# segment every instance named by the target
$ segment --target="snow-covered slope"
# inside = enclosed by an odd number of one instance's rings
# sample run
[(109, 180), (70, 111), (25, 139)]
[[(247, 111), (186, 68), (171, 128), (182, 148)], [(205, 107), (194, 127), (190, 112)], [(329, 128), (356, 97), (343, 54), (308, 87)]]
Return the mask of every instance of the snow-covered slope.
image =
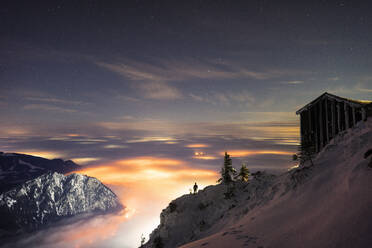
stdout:
[(116, 195), (108, 188), (95, 178), (90, 177), (78, 174), (73, 174), (66, 176), (55, 172), (43, 175), (35, 179), (28, 181), (13, 189), (0, 195), (0, 217), (1, 215), (0, 230), (3, 235), (33, 231), (42, 228), (47, 227), (65, 218), (84, 214), (88, 215), (96, 213), (105, 213), (120, 210), (122, 207)]
[(68, 161), (64, 161), (60, 159), (53, 159), (51, 160), (39, 157), (24, 154), (10, 153), (6, 153), (0, 152), (0, 193), (4, 192), (28, 180), (30, 180), (48, 172), (68, 173), (69, 172), (80, 169), (80, 166), (69, 160)]
[(363, 158), (364, 153), (372, 147), (372, 120), (370, 119), (337, 137), (319, 153), (312, 166), (295, 169), (276, 177), (265, 174), (257, 175), (248, 183), (237, 183), (232, 191), (227, 185), (210, 186), (195, 195), (185, 195), (173, 201), (161, 214), (161, 224), (152, 233), (149, 241), (145, 247), (154, 247), (161, 242), (165, 247), (177, 247), (185, 244), (183, 248), (200, 247), (272, 247), (342, 247), (371, 247), (372, 243), (372, 169), (368, 165), (369, 160)]

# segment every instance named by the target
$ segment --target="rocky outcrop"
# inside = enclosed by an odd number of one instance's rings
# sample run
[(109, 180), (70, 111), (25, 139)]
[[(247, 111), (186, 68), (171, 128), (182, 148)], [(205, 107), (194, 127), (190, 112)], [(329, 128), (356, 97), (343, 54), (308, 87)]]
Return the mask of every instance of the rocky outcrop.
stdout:
[(160, 240), (165, 248), (170, 247), (177, 247), (188, 242), (202, 238), (219, 229), (216, 224), (219, 223), (221, 227), (232, 220), (244, 215), (257, 206), (261, 205), (270, 200), (276, 192), (276, 187), (274, 183), (276, 176), (263, 172), (259, 172), (253, 176), (250, 182), (237, 182), (229, 184), (221, 184), (213, 186), (209, 186), (195, 194), (185, 195), (171, 202), (167, 208), (163, 210), (160, 216), (160, 224), (152, 233), (145, 247), (156, 247), (156, 243)]
[(4, 235), (18, 233), (29, 232), (50, 226), (65, 218), (82, 215), (102, 214), (119, 210), (123, 208), (115, 194), (98, 180), (94, 178), (79, 174), (73, 174), (66, 176), (55, 172), (43, 175), (35, 179), (28, 181), (13, 189), (0, 195), (0, 217), (1, 215), (0, 229)]

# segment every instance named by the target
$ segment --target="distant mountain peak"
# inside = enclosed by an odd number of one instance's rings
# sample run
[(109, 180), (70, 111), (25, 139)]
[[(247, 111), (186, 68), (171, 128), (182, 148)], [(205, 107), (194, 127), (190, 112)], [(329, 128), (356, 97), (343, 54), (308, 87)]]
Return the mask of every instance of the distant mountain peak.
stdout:
[(0, 195), (0, 216), (2, 216), (2, 220), (0, 224), (0, 229), (9, 232), (16, 232), (32, 231), (52, 225), (63, 219), (84, 214), (89, 216), (97, 213), (102, 214), (117, 211), (123, 208), (116, 195), (107, 187), (101, 183), (98, 179), (79, 174), (71, 174), (67, 176), (56, 172), (51, 172), (28, 181), (17, 187)]
[(0, 152), (0, 193), (7, 191), (16, 186), (22, 184), (22, 183), (35, 178), (43, 174), (50, 172), (67, 173), (81, 169), (79, 168), (81, 167), (70, 160), (64, 161), (61, 159), (53, 159), (51, 160), (40, 157), (33, 156), (24, 154), (12, 153), (8, 153)]

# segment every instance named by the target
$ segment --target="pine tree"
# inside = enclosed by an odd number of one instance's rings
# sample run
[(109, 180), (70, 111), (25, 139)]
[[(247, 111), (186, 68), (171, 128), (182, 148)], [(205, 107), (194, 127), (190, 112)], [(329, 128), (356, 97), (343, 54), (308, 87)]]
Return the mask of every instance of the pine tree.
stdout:
[(236, 177), (237, 178), (241, 180), (242, 181), (247, 182), (249, 179), (250, 174), (249, 170), (246, 165), (245, 163), (242, 163), (239, 173)]
[(229, 183), (234, 181), (234, 175), (235, 177), (236, 172), (235, 168), (232, 167), (232, 161), (229, 154), (228, 155), (226, 151), (225, 153), (224, 160), (224, 164), (221, 170), (221, 177), (218, 181), (218, 182)]
[(141, 243), (140, 248), (144, 246), (146, 240), (143, 234), (141, 234)]
[(311, 165), (313, 166), (312, 156), (316, 153), (315, 146), (309, 139), (309, 138), (304, 137), (301, 142), (301, 143), (298, 147), (298, 153), (293, 155), (293, 160), (295, 161), (299, 161), (302, 166), (306, 161), (310, 161)]

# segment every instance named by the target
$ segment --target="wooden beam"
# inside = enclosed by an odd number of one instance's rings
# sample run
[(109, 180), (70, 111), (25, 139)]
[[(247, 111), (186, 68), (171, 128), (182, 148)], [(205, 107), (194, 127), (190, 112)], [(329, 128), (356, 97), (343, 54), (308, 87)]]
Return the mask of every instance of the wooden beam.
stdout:
[(349, 127), (349, 117), (348, 110), (346, 102), (344, 102), (344, 106), (345, 120), (345, 129), (348, 129)]
[(325, 131), (326, 139), (326, 143), (330, 142), (329, 141), (329, 124), (328, 109), (328, 101), (326, 97), (325, 99), (325, 127), (326, 131), (325, 129), (326, 133)]
[(341, 129), (341, 111), (340, 102), (337, 102), (337, 107), (336, 105), (337, 109), (337, 118), (338, 116), (337, 120), (338, 128), (338, 132), (339, 134), (342, 130)]
[(304, 124), (304, 117), (303, 119), (304, 115), (302, 111), (300, 114), (300, 128), (301, 142), (303, 141), (304, 137), (304, 126), (303, 128)]
[(334, 138), (336, 134), (335, 125), (336, 127), (335, 118), (335, 101), (333, 101), (335, 100), (331, 101), (331, 122), (332, 134), (332, 138)]
[(362, 115), (362, 120), (365, 121), (366, 121), (367, 117), (366, 119), (366, 110), (363, 106), (361, 109)]
[(313, 141), (312, 133), (313, 133), (312, 129), (312, 125), (311, 120), (312, 122), (311, 115), (311, 111), (310, 109), (306, 112), (308, 112), (308, 120), (309, 126), (308, 124), (309, 130), (309, 139), (312, 143)]
[(356, 118), (355, 107), (352, 107), (352, 114), (353, 126), (357, 125), (356, 124)]
[(324, 148), (323, 147), (324, 134), (323, 125), (323, 118), (322, 114), (323, 114), (322, 108), (323, 104), (322, 105), (322, 100), (320, 100), (319, 103), (319, 126), (320, 142), (320, 149)]
[(316, 152), (319, 152), (319, 123), (318, 119), (319, 121), (318, 109), (318, 105), (315, 105), (313, 109), (314, 113), (314, 118), (315, 118), (314, 122), (315, 126), (314, 124), (315, 140), (315, 144)]

